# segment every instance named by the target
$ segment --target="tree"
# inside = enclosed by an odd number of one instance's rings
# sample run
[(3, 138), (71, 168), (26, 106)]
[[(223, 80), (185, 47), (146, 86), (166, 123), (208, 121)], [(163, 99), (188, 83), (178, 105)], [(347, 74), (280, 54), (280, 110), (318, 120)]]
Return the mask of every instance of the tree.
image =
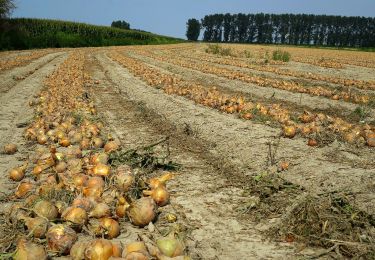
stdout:
[(113, 21), (111, 25), (111, 27), (119, 28), (122, 29), (126, 29), (126, 30), (130, 29), (130, 24), (125, 21), (117, 20), (119, 21)]
[(16, 6), (15, 7), (14, 0), (0, 0), (0, 19), (3, 19), (8, 17)]
[(201, 26), (200, 22), (196, 19), (192, 18), (194, 19), (189, 19), (187, 23), (187, 30), (186, 35), (188, 40), (195, 41), (197, 41), (200, 34)]

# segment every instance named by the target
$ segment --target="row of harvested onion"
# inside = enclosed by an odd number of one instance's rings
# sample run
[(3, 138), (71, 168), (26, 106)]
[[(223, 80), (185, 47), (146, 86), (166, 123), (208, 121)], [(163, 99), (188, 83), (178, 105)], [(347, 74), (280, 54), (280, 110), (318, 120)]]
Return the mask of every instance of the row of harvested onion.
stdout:
[(240, 96), (231, 96), (223, 93), (216, 88), (207, 88), (199, 83), (191, 82), (175, 76), (161, 72), (161, 71), (151, 67), (136, 59), (125, 55), (117, 51), (113, 51), (108, 54), (112, 59), (118, 62), (134, 74), (147, 82), (150, 86), (162, 88), (165, 93), (187, 97), (195, 102), (230, 114), (237, 113), (243, 119), (249, 120), (257, 116), (267, 117), (267, 119), (276, 121), (282, 125), (282, 132), (285, 137), (292, 138), (298, 134), (308, 138), (308, 146), (315, 146), (320, 145), (316, 137), (324, 131), (328, 131), (336, 134), (345, 141), (349, 143), (361, 145), (367, 144), (370, 147), (375, 147), (375, 126), (352, 124), (337, 117), (333, 117), (320, 113), (317, 114), (305, 111), (298, 116), (298, 121), (293, 121), (290, 112), (279, 104), (267, 104), (255, 103), (246, 100)]
[[(169, 237), (161, 237), (155, 241), (149, 240), (135, 241), (124, 245), (119, 241), (111, 240), (121, 236), (121, 222), (128, 220), (135, 226), (144, 227), (156, 220), (158, 208), (168, 204), (170, 195), (165, 183), (173, 177), (173, 173), (166, 173), (160, 177), (148, 178), (142, 176), (140, 171), (124, 164), (116, 168), (111, 166), (109, 160), (110, 154), (120, 149), (120, 145), (106, 130), (104, 124), (95, 120), (96, 109), (84, 87), (91, 79), (84, 72), (85, 55), (84, 51), (74, 51), (69, 57), (45, 82), (46, 87), (30, 102), (36, 113), (35, 119), (25, 131), (25, 138), (36, 145), (35, 151), (23, 165), (9, 171), (9, 178), (18, 184), (12, 197), (14, 201), (9, 211), (9, 224), (16, 226), (23, 225), (26, 233), (17, 234), (17, 247), (13, 254), (13, 259), (46, 259), (50, 256), (59, 256), (68, 255), (74, 259), (114, 259), (122, 257), (124, 259), (188, 259), (184, 254), (184, 244), (171, 233)], [(132, 193), (140, 179), (145, 184), (142, 188), (144, 196), (137, 196)], [(17, 153), (17, 146), (9, 144), (4, 147), (4, 153), (11, 154)], [(171, 222), (177, 220), (175, 215)]]

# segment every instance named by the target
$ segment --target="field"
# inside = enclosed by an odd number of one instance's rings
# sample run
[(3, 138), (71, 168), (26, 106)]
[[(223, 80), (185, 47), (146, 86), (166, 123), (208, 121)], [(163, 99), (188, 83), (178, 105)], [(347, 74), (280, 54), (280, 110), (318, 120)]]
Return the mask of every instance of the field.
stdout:
[[(51, 232), (47, 233), (48, 247), (45, 238), (46, 228), (59, 223), (70, 226), (82, 241), (91, 237), (103, 237), (121, 242), (123, 246), (135, 241), (144, 241), (147, 253), (158, 259), (172, 259), (161, 255), (158, 239), (167, 235), (178, 241), (177, 250), (184, 249), (184, 254), (194, 259), (271, 259), (342, 258), (374, 259), (375, 252), (375, 52), (252, 45), (221, 44), (217, 45), (184, 43), (169, 45), (34, 50), (0, 52), (0, 148), (10, 143), (17, 145), (17, 150), (0, 153), (1, 190), (0, 225), (0, 259), (14, 256), (18, 239), (23, 236), (43, 246), (52, 258), (70, 253), (53, 239)], [(170, 194), (170, 201), (151, 196), (158, 203), (157, 216), (141, 224), (134, 220), (135, 201), (155, 190), (153, 183), (169, 179), (162, 191)], [(91, 209), (99, 202), (107, 204), (109, 212), (96, 217)], [(51, 218), (36, 206), (42, 201), (59, 212)], [(37, 234), (30, 221), (37, 218), (46, 225), (42, 234)], [(276, 50), (290, 53), (290, 62), (273, 59)], [(114, 234), (108, 225), (96, 223), (107, 217), (110, 226), (119, 224), (120, 234)], [(78, 207), (83, 213), (79, 217), (71, 212)], [(8, 172), (17, 167), (17, 178)], [(131, 179), (128, 187), (121, 175)], [(97, 182), (91, 187), (90, 180)]]

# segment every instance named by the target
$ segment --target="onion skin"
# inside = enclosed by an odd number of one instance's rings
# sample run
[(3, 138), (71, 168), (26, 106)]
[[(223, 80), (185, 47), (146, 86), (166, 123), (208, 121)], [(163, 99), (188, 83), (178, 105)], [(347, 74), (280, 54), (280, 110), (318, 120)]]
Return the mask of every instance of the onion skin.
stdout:
[(158, 206), (165, 206), (169, 201), (170, 195), (166, 188), (162, 186), (160, 186), (150, 191), (143, 191), (143, 194), (146, 195), (151, 196), (151, 197), (155, 202)]
[(118, 237), (120, 233), (120, 227), (118, 222), (110, 218), (102, 218), (101, 220), (100, 218), (100, 223), (101, 227), (105, 230), (106, 237), (110, 239), (112, 239)]
[(142, 198), (137, 200), (132, 203), (131, 204), (127, 212), (127, 216), (128, 216), (132, 224), (137, 225), (135, 226), (143, 227), (147, 225), (155, 219), (156, 215), (157, 206), (152, 198), (148, 197), (144, 197)]
[(86, 249), (90, 243), (90, 241), (79, 241), (75, 243), (70, 250), (70, 255), (73, 259), (74, 260), (84, 260), (85, 258), (85, 251)]
[(25, 219), (25, 223), (27, 227), (29, 232), (32, 232), (32, 235), (36, 238), (44, 238), (48, 228), (48, 221), (44, 218), (40, 217), (37, 217), (33, 218), (29, 218)]
[(26, 165), (12, 169), (9, 173), (9, 178), (14, 181), (20, 181), (24, 178), (25, 174), (25, 169), (26, 171), (27, 163)]
[(105, 177), (109, 175), (111, 171), (110, 172), (110, 167), (104, 164), (99, 163), (99, 164), (96, 165), (93, 169), (93, 174), (96, 176), (101, 176)]
[(66, 221), (68, 221), (74, 224), (82, 226), (83, 225), (87, 222), (88, 218), (87, 213), (83, 208), (79, 207), (68, 207), (62, 214), (62, 218)]
[(43, 246), (33, 243), (29, 242), (22, 238), (23, 239), (20, 239), (17, 245), (16, 253), (13, 257), (14, 260), (46, 260), (47, 258), (47, 254)]
[(3, 151), (4, 153), (8, 155), (12, 155), (16, 153), (17, 151), (18, 150), (16, 145), (14, 144), (6, 144), (5, 146), (4, 144)]
[(107, 240), (103, 239), (99, 239), (92, 241), (87, 247), (85, 251), (85, 259), (90, 260), (106, 260), (113, 256), (113, 247), (111, 242)]
[(28, 181), (23, 181), (25, 182), (20, 183), (16, 190), (15, 195), (18, 198), (22, 198), (30, 192), (31, 192), (34, 187), (34, 184), (32, 182)]
[(75, 199), (72, 203), (72, 207), (78, 207), (82, 208), (87, 211), (87, 212), (91, 210), (93, 206), (93, 201), (92, 203), (89, 199), (85, 198), (79, 197)]
[(159, 249), (165, 256), (172, 257), (176, 257), (182, 255), (184, 250), (184, 247), (180, 241), (174, 238), (164, 238), (157, 240), (156, 244)]
[(99, 218), (108, 217), (111, 215), (111, 210), (109, 206), (105, 203), (98, 203), (98, 205), (97, 203), (91, 212), (90, 211), (89, 217)]
[(115, 151), (119, 149), (119, 145), (114, 141), (110, 141), (106, 143), (104, 147), (105, 152), (109, 153)]
[(146, 246), (144, 242), (133, 242), (128, 244), (127, 244), (122, 253), (122, 257), (126, 257), (130, 254), (136, 252), (140, 253), (144, 255), (148, 255), (148, 252)]
[(43, 200), (42, 201), (38, 201), (34, 206), (33, 210), (37, 215), (49, 219), (47, 220), (52, 220), (56, 219), (58, 215), (58, 210), (51, 202)]
[(58, 174), (59, 173), (65, 172), (67, 168), (67, 164), (64, 162), (60, 162), (55, 166), (55, 170)]
[(61, 224), (57, 224), (57, 225), (51, 227), (48, 231), (46, 236), (47, 238), (48, 245), (50, 250), (58, 253), (64, 255), (69, 253), (72, 246), (76, 241), (77, 239), (77, 235), (75, 231), (69, 227)]

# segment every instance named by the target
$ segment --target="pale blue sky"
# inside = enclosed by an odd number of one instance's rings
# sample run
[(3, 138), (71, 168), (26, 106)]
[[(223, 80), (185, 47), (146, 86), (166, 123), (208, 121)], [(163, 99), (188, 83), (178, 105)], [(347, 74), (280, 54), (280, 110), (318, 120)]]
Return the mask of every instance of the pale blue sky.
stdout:
[(186, 21), (190, 18), (196, 18), (201, 19), (205, 14), (224, 13), (236, 13), (240, 12), (245, 13), (256, 13), (260, 12), (269, 13), (300, 13), (325, 14), (355, 16), (375, 16), (375, 0), (15, 0), (18, 7), (13, 14), (13, 17), (22, 17), (45, 18), (69, 20), (101, 25), (109, 25), (114, 20), (125, 20), (129, 22), (132, 28), (137, 28), (161, 34), (183, 38), (185, 38)]

